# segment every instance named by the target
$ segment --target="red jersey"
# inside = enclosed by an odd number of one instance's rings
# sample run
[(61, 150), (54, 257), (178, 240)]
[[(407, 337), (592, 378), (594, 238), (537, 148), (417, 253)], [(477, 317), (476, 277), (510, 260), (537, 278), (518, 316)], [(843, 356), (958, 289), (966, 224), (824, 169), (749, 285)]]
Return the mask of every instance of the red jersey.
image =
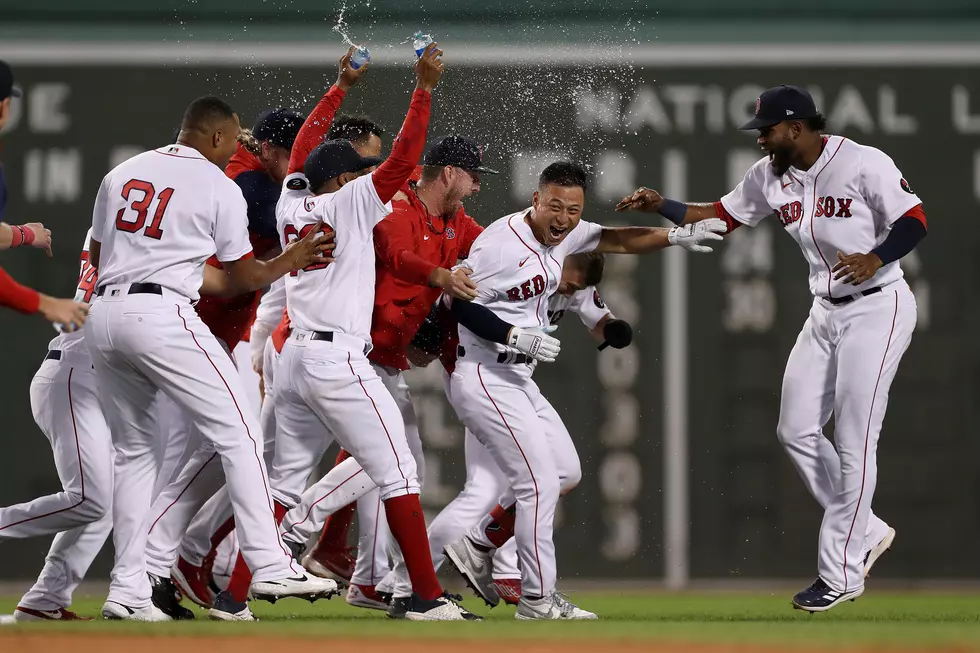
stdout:
[(454, 216), (447, 219), (430, 216), (415, 192), (413, 184), (407, 184), (393, 201), (393, 213), (375, 227), (374, 235), (377, 258), (375, 299), (371, 335), (374, 347), (368, 358), (377, 363), (401, 370), (410, 369), (404, 350), (430, 311), (443, 289), (428, 286), (429, 275), (436, 268), (451, 268), (462, 258), (468, 256), (471, 245), (483, 228), (461, 208)]

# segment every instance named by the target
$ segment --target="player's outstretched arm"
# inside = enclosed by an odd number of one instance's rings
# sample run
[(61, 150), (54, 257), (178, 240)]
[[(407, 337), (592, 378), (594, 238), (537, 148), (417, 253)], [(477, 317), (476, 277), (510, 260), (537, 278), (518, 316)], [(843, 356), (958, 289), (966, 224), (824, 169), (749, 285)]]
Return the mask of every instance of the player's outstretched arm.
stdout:
[(0, 267), (0, 305), (12, 308), (26, 314), (40, 313), (46, 319), (55, 324), (61, 324), (64, 330), (70, 332), (84, 325), (89, 308), (88, 304), (78, 302), (68, 299), (60, 299), (47, 296), (14, 281), (4, 270)]
[(431, 94), (440, 79), (445, 66), (439, 57), (443, 54), (436, 43), (430, 43), (416, 63), (417, 87), (413, 93), (408, 113), (395, 141), (390, 155), (372, 174), (372, 180), (380, 200), (384, 203), (388, 203), (402, 187), (414, 171), (423, 153), (431, 107)]
[(276, 280), (291, 272), (315, 265), (329, 264), (335, 260), (329, 255), (335, 247), (333, 231), (325, 227), (321, 219), (306, 237), (291, 242), (280, 255), (267, 261), (260, 261), (251, 256), (232, 262), (221, 262), (227, 272), (227, 280), (230, 288), (218, 288), (220, 295), (236, 295), (255, 291), (270, 285)]
[(556, 330), (557, 326), (526, 328), (518, 327), (504, 321), (485, 306), (468, 301), (452, 300), (451, 311), (459, 324), (467, 328), (480, 338), (512, 347), (530, 357), (542, 362), (553, 362), (560, 351), (560, 341), (549, 334)]
[(288, 174), (303, 171), (307, 157), (313, 149), (323, 141), (346, 94), (371, 64), (366, 63), (356, 70), (350, 67), (350, 60), (355, 48), (351, 47), (338, 63), (338, 79), (324, 95), (304, 122), (294, 142), (290, 155)]
[(615, 210), (620, 212), (628, 210), (659, 214), (679, 226), (719, 217), (715, 203), (684, 203), (662, 197), (658, 191), (644, 187), (640, 187), (632, 194), (624, 198), (616, 205)]
[(598, 245), (595, 251), (605, 253), (628, 254), (641, 254), (663, 249), (672, 245), (680, 246), (687, 250), (700, 253), (711, 252), (713, 248), (703, 243), (722, 240), (721, 234), (728, 232), (728, 225), (722, 220), (713, 218), (696, 223), (671, 229), (652, 227), (633, 227), (603, 228)]
[(8, 249), (21, 246), (29, 246), (40, 249), (44, 249), (50, 258), (52, 256), (51, 241), (51, 232), (40, 223), (29, 223), (22, 225), (10, 225), (0, 222), (0, 250)]

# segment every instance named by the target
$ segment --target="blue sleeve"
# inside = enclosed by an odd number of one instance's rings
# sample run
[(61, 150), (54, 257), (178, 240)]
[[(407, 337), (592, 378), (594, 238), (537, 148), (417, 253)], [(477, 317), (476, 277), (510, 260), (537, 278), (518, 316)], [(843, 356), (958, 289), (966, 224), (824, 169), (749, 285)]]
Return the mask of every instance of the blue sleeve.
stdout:
[(263, 171), (254, 170), (240, 173), (234, 180), (241, 190), (247, 204), (248, 228), (249, 232), (263, 238), (277, 239), (276, 205), (278, 201), (281, 190)]
[(470, 301), (454, 299), (451, 306), (451, 312), (459, 324), (467, 328), (477, 336), (486, 340), (506, 345), (512, 325), (504, 321), (497, 316), (488, 308)]

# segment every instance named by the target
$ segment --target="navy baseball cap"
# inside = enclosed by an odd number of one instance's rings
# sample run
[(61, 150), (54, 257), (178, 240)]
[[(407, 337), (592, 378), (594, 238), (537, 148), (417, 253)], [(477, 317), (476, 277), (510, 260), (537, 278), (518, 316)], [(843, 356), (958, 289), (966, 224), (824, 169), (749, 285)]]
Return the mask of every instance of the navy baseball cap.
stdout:
[(302, 115), (294, 111), (281, 108), (265, 110), (257, 120), (252, 129), (253, 136), (259, 141), (268, 141), (277, 146), (290, 150), (305, 119)]
[(0, 60), (0, 102), (8, 97), (20, 97), (21, 93), (20, 89), (14, 86), (14, 82), (12, 70), (9, 65), (4, 61)]
[(787, 120), (804, 120), (817, 116), (818, 112), (812, 97), (805, 89), (795, 86), (782, 85), (765, 90), (756, 102), (755, 117), (740, 128), (740, 130), (753, 130), (772, 126)]
[(476, 142), (468, 138), (456, 135), (447, 135), (436, 140), (425, 153), (423, 160), (423, 165), (434, 166), (452, 166), (474, 172), (486, 174), (499, 174), (496, 170), (483, 166), (482, 159), (482, 150)]
[(377, 165), (384, 160), (383, 157), (364, 157), (359, 154), (350, 141), (343, 139), (327, 140), (314, 148), (308, 156), (305, 163), (304, 172), (312, 187), (317, 187), (323, 183), (346, 173), (359, 171)]

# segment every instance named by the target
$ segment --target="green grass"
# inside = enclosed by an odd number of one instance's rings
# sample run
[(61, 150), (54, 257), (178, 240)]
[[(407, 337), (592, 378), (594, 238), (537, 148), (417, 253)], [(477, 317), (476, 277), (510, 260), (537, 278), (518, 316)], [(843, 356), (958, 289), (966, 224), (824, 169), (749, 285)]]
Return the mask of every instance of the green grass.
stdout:
[[(62, 632), (116, 632), (133, 634), (214, 636), (243, 634), (296, 637), (399, 637), (412, 636), (457, 639), (493, 637), (604, 640), (612, 638), (652, 641), (681, 641), (737, 644), (804, 645), (809, 648), (823, 645), (863, 647), (887, 646), (944, 648), (954, 646), (980, 650), (980, 596), (964, 594), (871, 593), (854, 603), (847, 603), (828, 613), (810, 615), (791, 609), (787, 594), (699, 593), (668, 594), (664, 593), (636, 594), (581, 593), (572, 597), (581, 605), (600, 614), (599, 622), (529, 624), (513, 620), (514, 608), (502, 606), (490, 611), (473, 599), (465, 602), (470, 609), (488, 618), (481, 624), (423, 624), (389, 621), (379, 612), (351, 608), (339, 599), (313, 604), (288, 599), (275, 605), (253, 602), (253, 610), (261, 621), (256, 624), (227, 624), (208, 622), (200, 612), (197, 621), (153, 625), (111, 622), (12, 626), (27, 629), (45, 628)], [(102, 598), (80, 598), (73, 609), (84, 615), (97, 616)], [(16, 604), (16, 599), (0, 599), (0, 613), (9, 614)]]

